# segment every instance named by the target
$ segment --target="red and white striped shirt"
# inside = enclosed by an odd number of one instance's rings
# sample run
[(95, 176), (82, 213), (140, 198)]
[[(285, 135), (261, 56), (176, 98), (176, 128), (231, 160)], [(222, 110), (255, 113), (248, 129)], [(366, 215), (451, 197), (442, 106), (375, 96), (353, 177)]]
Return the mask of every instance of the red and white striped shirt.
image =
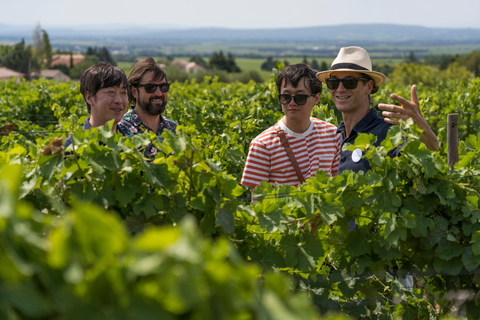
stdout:
[[(331, 176), (337, 175), (341, 148), (340, 141), (340, 134), (336, 134), (336, 127), (329, 123), (315, 118), (311, 118), (311, 123), (306, 132), (300, 134), (293, 132), (286, 127), (282, 120), (277, 123), (283, 129), (294, 154), (304, 178), (307, 179), (315, 175), (318, 170), (323, 170)], [(249, 152), (246, 161), (241, 183), (243, 185), (253, 188), (260, 184), (262, 180), (273, 184), (276, 182), (281, 185), (285, 184), (290, 185), (298, 185), (299, 181), (294, 169), (285, 149), (280, 140), (276, 131), (272, 126), (253, 139), (250, 145)]]

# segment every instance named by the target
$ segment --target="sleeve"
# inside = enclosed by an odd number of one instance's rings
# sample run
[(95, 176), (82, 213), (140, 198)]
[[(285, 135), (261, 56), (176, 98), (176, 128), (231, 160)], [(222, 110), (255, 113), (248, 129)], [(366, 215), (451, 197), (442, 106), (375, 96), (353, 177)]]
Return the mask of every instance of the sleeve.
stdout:
[(263, 143), (255, 139), (251, 143), (249, 149), (241, 181), (242, 185), (253, 188), (259, 185), (263, 181), (269, 181), (271, 162), (271, 157), (270, 153)]

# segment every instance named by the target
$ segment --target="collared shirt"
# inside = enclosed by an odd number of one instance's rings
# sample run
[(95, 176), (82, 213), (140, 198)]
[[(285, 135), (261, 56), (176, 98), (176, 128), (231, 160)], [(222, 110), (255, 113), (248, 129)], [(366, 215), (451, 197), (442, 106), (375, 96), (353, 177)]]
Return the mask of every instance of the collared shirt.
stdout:
[[(148, 130), (154, 131), (142, 122), (140, 118), (136, 113), (134, 108), (131, 108), (122, 118), (120, 122), (117, 125), (117, 131), (125, 136), (130, 137), (137, 134), (141, 134)], [(158, 138), (162, 141), (161, 135), (165, 129), (169, 130), (174, 133), (176, 132), (177, 123), (171, 120), (160, 115), (160, 121), (157, 133), (156, 134)], [(141, 150), (140, 150), (146, 158), (153, 160), (158, 153), (159, 150), (152, 144)]]
[[(87, 117), (84, 123), (83, 128), (84, 131), (89, 129), (93, 127), (92, 126), (89, 121), (90, 121), (90, 117)], [(66, 148), (72, 143), (72, 139), (71, 136), (68, 136), (66, 139), (64, 148), (65, 147)]]
[[(360, 133), (371, 133), (378, 137), (374, 146), (379, 146), (381, 142), (385, 139), (388, 131), (392, 125), (384, 121), (383, 117), (379, 117), (376, 109), (371, 108), (370, 112), (355, 125), (350, 133), (349, 137), (346, 137), (345, 126), (343, 122), (337, 127), (337, 133), (341, 133), (341, 147), (346, 143), (354, 144), (355, 140)], [(351, 151), (342, 151), (340, 156), (339, 173), (340, 174), (344, 171), (349, 170), (356, 172), (361, 171), (366, 172), (371, 169), (371, 167), (367, 159), (363, 158), (363, 154), (357, 150), (353, 152)], [(399, 151), (396, 148), (389, 153), (392, 157), (398, 156)]]

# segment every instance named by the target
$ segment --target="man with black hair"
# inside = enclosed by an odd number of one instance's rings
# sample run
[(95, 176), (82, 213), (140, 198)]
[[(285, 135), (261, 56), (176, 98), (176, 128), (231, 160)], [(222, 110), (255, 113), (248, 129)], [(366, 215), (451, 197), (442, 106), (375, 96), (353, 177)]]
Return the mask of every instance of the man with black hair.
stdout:
[(240, 183), (253, 189), (263, 181), (274, 184), (298, 185), (307, 179), (315, 175), (318, 170), (322, 170), (332, 176), (337, 174), (340, 151), (340, 137), (336, 132), (336, 127), (330, 123), (311, 117), (311, 113), (314, 106), (319, 103), (322, 88), (322, 84), (316, 77), (316, 71), (304, 64), (286, 66), (277, 76), (276, 83), (279, 94), (279, 100), (285, 116), (274, 125), (260, 134), (251, 142), (242, 178)]
[[(80, 79), (80, 90), (87, 105), (87, 109), (91, 116), (84, 121), (83, 129), (87, 130), (93, 127), (98, 127), (103, 125), (114, 118), (113, 130), (115, 130), (117, 124), (122, 118), (128, 107), (128, 101), (129, 87), (126, 75), (123, 70), (109, 63), (101, 62), (95, 64), (86, 70), (82, 75)], [(65, 148), (71, 144), (71, 135), (66, 139)]]
[[(379, 117), (376, 110), (370, 106), (370, 94), (375, 94), (386, 78), (384, 74), (372, 70), (372, 65), (369, 55), (365, 49), (358, 47), (345, 47), (340, 49), (338, 55), (332, 64), (330, 70), (317, 72), (317, 78), (326, 84), (329, 89), (334, 103), (338, 110), (342, 113), (343, 121), (339, 126), (337, 132), (342, 134), (341, 144), (349, 143), (353, 144), (359, 133), (371, 133), (377, 137), (376, 147), (384, 140), (391, 125), (400, 123), (398, 119), (406, 120), (411, 117), (423, 132), (421, 140), (430, 150), (438, 151), (438, 140), (421, 113), (415, 85), (411, 89), (411, 101), (394, 94), (389, 97), (401, 104), (401, 106), (390, 104), (379, 104), (379, 108), (384, 110), (383, 115), (389, 118), (383, 118)], [(371, 168), (368, 160), (362, 158), (362, 152), (359, 148), (352, 151), (341, 151), (339, 173), (348, 170), (356, 172), (361, 171), (365, 172)], [(396, 148), (390, 155), (394, 156), (399, 155)]]

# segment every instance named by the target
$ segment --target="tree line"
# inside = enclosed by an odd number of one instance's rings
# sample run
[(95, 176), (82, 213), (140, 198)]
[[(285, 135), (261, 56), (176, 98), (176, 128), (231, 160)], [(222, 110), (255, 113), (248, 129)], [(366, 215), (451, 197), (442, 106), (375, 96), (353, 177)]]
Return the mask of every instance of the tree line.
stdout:
[[(94, 47), (88, 47), (85, 53), (85, 60), (76, 65), (73, 62), (73, 52), (57, 50), (53, 52), (49, 36), (46, 30), (42, 29), (38, 23), (33, 32), (33, 45), (27, 45), (24, 39), (13, 45), (0, 45), (0, 66), (2, 66), (25, 74), (27, 79), (30, 79), (32, 72), (39, 72), (44, 69), (58, 69), (67, 75), (73, 78), (79, 78), (84, 71), (93, 64), (99, 62), (108, 62), (114, 65), (118, 65), (111, 55), (109, 51), (105, 46), (100, 48)], [(52, 67), (52, 61), (54, 54), (63, 54), (70, 55), (70, 60), (69, 64), (57, 64)]]

